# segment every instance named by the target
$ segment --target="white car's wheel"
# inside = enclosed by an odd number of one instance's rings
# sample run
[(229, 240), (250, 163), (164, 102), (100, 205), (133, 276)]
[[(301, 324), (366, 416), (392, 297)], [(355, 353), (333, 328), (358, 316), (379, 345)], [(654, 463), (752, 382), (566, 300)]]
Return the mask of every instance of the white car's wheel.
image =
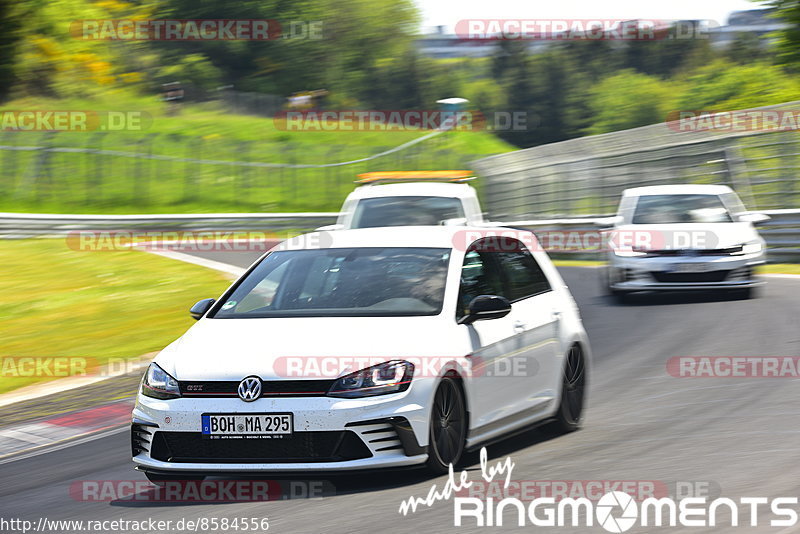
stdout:
[(565, 360), (561, 397), (555, 423), (562, 432), (571, 432), (580, 428), (582, 422), (586, 382), (586, 367), (583, 353), (579, 345), (575, 344), (570, 349)]
[(450, 464), (457, 465), (464, 451), (466, 435), (467, 420), (465, 403), (461, 389), (454, 379), (446, 376), (441, 380), (435, 394), (431, 413), (427, 467), (438, 475), (447, 472)]

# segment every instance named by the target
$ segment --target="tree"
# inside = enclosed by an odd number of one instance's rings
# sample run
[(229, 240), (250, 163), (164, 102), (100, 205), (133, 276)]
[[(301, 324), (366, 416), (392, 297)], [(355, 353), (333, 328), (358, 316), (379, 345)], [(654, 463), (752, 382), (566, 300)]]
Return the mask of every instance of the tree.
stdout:
[(636, 72), (632, 70), (624, 70), (602, 81), (591, 93), (590, 104), (593, 114), (593, 121), (585, 133), (598, 134), (642, 126), (665, 121), (669, 111), (674, 108), (674, 88), (668, 83), (661, 79)]
[(774, 8), (774, 16), (782, 20), (787, 26), (776, 33), (778, 38), (777, 44), (778, 60), (794, 70), (800, 69), (800, 0), (768, 0), (766, 3)]

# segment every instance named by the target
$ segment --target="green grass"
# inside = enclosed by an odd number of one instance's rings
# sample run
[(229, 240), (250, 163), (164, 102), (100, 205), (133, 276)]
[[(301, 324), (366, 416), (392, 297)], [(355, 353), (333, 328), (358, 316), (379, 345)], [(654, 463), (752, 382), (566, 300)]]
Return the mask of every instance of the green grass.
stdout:
[[(25, 150), (0, 150), (0, 211), (31, 212), (121, 213), (270, 211), (336, 211), (352, 188), (355, 175), (365, 171), (464, 168), (469, 162), (487, 155), (512, 151), (514, 147), (485, 132), (449, 132), (400, 152), (364, 163), (321, 169), (282, 169), (216, 165), (69, 152), (48, 152)], [(422, 136), (429, 131), (282, 131), (271, 118), (233, 115), (214, 103), (186, 106), (178, 116), (167, 116), (165, 106), (155, 99), (130, 98), (121, 94), (117, 100), (110, 98), (101, 102), (74, 100), (19, 100), (5, 104), (1, 110), (57, 110), (140, 111), (152, 117), (151, 125), (141, 131), (89, 132), (0, 132), (0, 145), (87, 148), (134, 152), (180, 158), (271, 163), (322, 164), (350, 161), (374, 155)]]
[[(29, 240), (0, 240), (0, 290), (4, 296), (0, 316), (3, 331), (0, 337), (0, 358), (29, 357), (84, 357), (101, 365), (110, 358), (130, 358), (161, 349), (179, 336), (194, 322), (188, 314), (188, 308), (201, 298), (219, 296), (229, 283), (223, 274), (200, 267), (138, 251), (82, 252), (69, 249), (63, 239), (33, 239)], [(21, 377), (5, 376), (0, 376), (0, 393), (48, 378), (44, 377)]]

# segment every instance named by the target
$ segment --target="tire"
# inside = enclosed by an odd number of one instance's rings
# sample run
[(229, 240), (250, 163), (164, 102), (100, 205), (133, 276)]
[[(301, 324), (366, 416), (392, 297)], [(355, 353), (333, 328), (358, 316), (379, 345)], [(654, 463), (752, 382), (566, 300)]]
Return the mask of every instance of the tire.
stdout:
[(556, 418), (556, 427), (563, 433), (569, 433), (580, 428), (583, 418), (583, 412), (586, 382), (586, 369), (585, 360), (579, 345), (575, 344), (570, 349), (565, 359), (564, 371), (562, 375), (562, 391)]
[(626, 298), (627, 292), (625, 291), (614, 289), (611, 284), (610, 277), (608, 270), (608, 267), (604, 269), (604, 273), (601, 277), (601, 284), (604, 290), (605, 294), (609, 296), (616, 302), (621, 304), (625, 302)]
[(204, 480), (206, 476), (200, 475), (182, 475), (177, 473), (175, 474), (158, 474), (145, 472), (145, 475), (150, 482), (158, 486), (164, 486), (169, 482), (177, 481), (178, 482), (197, 481), (199, 482)]
[(434, 395), (433, 405), (431, 411), (427, 467), (432, 472), (438, 474), (448, 473), (450, 463), (457, 465), (463, 455), (465, 447), (467, 422), (466, 408), (461, 388), (453, 378), (446, 376), (441, 380)]
[(624, 304), (628, 302), (628, 292), (618, 290), (610, 289), (609, 287), (609, 293), (614, 302), (618, 304)]
[(744, 300), (748, 300), (752, 298), (756, 298), (758, 296), (758, 292), (757, 288), (752, 287), (746, 288), (736, 291), (735, 295), (737, 299)]

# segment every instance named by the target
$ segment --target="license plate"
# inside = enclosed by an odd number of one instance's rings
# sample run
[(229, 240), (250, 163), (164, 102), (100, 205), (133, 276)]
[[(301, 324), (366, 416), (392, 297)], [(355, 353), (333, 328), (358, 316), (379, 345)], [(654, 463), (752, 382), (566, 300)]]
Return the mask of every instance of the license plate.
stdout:
[(203, 438), (216, 439), (270, 438), (277, 436), (290, 435), (293, 431), (293, 417), (291, 413), (263, 413), (259, 414), (202, 414), (201, 419), (201, 430)]
[(686, 263), (677, 263), (672, 265), (670, 272), (677, 273), (693, 273), (706, 272), (712, 270), (712, 266), (708, 263), (692, 262), (688, 262)]

